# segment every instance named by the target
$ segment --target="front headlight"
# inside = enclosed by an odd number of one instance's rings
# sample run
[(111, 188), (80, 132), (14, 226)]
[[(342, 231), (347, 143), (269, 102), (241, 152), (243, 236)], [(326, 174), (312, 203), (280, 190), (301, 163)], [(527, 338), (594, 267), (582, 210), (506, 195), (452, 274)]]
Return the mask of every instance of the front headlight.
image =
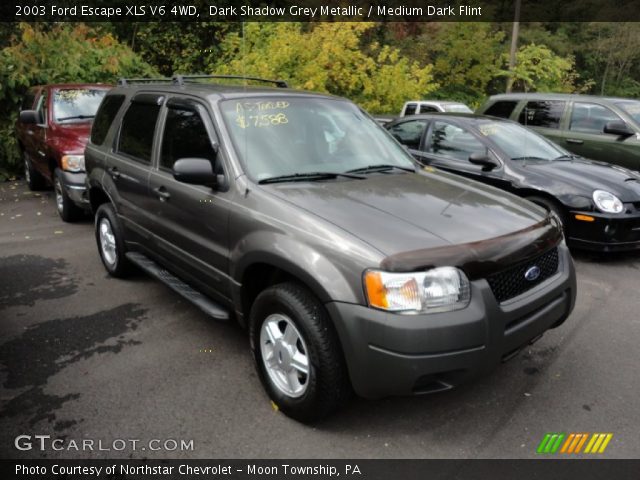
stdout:
[(452, 267), (440, 267), (423, 272), (401, 273), (393, 273), (374, 270), (367, 270), (364, 277), (365, 289), (369, 306), (393, 312), (418, 313), (429, 313), (444, 312), (462, 309), (468, 306), (470, 299), (470, 284), (465, 274), (459, 269)]
[(81, 172), (85, 170), (84, 155), (66, 155), (62, 157), (62, 166), (63, 170), (71, 172)]
[(593, 199), (595, 204), (602, 212), (609, 213), (620, 213), (624, 210), (624, 206), (620, 199), (611, 193), (606, 191), (600, 190), (595, 190), (593, 193)]

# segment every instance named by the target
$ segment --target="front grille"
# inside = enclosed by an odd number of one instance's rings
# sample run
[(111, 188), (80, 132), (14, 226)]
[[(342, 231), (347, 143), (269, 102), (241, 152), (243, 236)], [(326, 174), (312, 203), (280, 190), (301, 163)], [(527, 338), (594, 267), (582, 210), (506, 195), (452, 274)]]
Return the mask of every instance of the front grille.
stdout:
[[(559, 264), (558, 249), (554, 248), (533, 259), (518, 264), (506, 270), (492, 275), (487, 278), (488, 282), (497, 301), (501, 303), (517, 296), (529, 290), (552, 276), (558, 271)], [(529, 280), (525, 277), (525, 273), (536, 265), (540, 270), (539, 276), (534, 280)]]

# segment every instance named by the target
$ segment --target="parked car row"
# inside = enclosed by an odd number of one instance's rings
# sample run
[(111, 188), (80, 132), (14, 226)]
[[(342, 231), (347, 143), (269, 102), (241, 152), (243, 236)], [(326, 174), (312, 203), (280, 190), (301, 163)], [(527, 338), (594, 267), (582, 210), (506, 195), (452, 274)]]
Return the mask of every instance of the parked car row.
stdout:
[(177, 76), (171, 79), (122, 80), (114, 89), (100, 85), (50, 86), (33, 89), (25, 100), (17, 131), (29, 187), (56, 184), (56, 204), (63, 219), (70, 220), (68, 205), (93, 211), (98, 257), (110, 275), (125, 278), (135, 266), (151, 275), (218, 320), (234, 319), (247, 329), (258, 374), (270, 399), (286, 414), (301, 421), (314, 421), (336, 410), (353, 391), (367, 398), (444, 391), (492, 369), (567, 320), (576, 302), (575, 269), (564, 238), (575, 245), (622, 248), (638, 242), (638, 177), (627, 170), (579, 159), (512, 121), (458, 114), (409, 115), (383, 128), (349, 100), (290, 89), (281, 81), (250, 79), (278, 87), (241, 87), (208, 83), (202, 76)]
[(585, 159), (569, 152), (545, 138), (515, 122), (487, 116), (469, 115), (432, 114), (404, 117), (385, 126), (396, 139), (406, 146), (420, 163), (462, 175), (523, 197), (554, 213), (562, 222), (569, 245), (591, 250), (606, 251), (640, 249), (640, 173), (609, 164)]

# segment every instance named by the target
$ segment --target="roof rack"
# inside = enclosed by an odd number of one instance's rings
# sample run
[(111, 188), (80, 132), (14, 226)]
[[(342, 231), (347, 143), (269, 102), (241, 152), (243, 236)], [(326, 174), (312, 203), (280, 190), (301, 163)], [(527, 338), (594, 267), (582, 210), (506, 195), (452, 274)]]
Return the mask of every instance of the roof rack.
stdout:
[(236, 75), (174, 75), (172, 79), (173, 83), (177, 85), (184, 85), (186, 81), (202, 79), (224, 79), (247, 80), (275, 84), (279, 88), (288, 88), (287, 82), (283, 80), (274, 80), (255, 77)]
[(125, 86), (130, 84), (143, 83), (148, 83), (173, 82), (173, 78), (163, 77), (158, 78), (120, 78), (117, 83), (121, 86)]

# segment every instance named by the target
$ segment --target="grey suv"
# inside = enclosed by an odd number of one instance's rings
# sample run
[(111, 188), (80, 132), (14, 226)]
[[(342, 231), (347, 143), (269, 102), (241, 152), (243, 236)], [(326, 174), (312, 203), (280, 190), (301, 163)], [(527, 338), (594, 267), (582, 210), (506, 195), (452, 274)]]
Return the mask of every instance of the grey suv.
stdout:
[(233, 318), (247, 328), (259, 375), (272, 401), (286, 414), (303, 422), (318, 419), (338, 407), (353, 390), (368, 399), (397, 394), (420, 394), (446, 390), (499, 364), (567, 318), (575, 304), (576, 286), (572, 261), (556, 219), (527, 201), (462, 177), (417, 166), (406, 150), (355, 104), (341, 98), (281, 88), (212, 85), (194, 77), (178, 77), (168, 81), (123, 82), (106, 96), (98, 112), (86, 153), (88, 195), (95, 214), (96, 238), (102, 262), (111, 276), (124, 276), (133, 264), (159, 279), (212, 316), (222, 320)]

